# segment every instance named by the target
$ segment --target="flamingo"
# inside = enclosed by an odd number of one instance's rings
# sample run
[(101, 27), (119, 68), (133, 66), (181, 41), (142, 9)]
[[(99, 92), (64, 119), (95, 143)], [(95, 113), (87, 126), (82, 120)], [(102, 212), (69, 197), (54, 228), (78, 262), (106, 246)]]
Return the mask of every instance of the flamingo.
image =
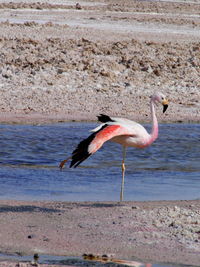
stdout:
[(62, 169), (67, 161), (71, 159), (70, 168), (73, 167), (75, 168), (90, 156), (100, 149), (103, 144), (109, 140), (121, 144), (123, 148), (123, 155), (121, 167), (122, 169), (122, 178), (120, 196), (120, 201), (123, 201), (124, 188), (125, 170), (125, 160), (127, 147), (145, 148), (149, 146), (157, 139), (158, 135), (158, 123), (155, 112), (155, 105), (162, 104), (163, 106), (163, 113), (167, 110), (168, 106), (168, 101), (163, 93), (158, 92), (154, 94), (150, 97), (150, 109), (152, 120), (152, 129), (150, 135), (142, 125), (134, 121), (128, 119), (111, 117), (107, 115), (101, 114), (97, 117), (101, 124), (95, 129), (91, 130), (92, 134), (87, 138), (80, 142), (74, 151), (73, 151), (71, 156), (61, 162), (59, 167)]

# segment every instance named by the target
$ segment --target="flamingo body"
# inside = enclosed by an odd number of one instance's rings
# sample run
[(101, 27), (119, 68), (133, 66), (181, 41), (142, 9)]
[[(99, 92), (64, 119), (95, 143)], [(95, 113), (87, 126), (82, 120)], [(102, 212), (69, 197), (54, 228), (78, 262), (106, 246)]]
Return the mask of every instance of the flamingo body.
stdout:
[(72, 152), (72, 159), (70, 167), (76, 167), (91, 155), (95, 153), (105, 142), (109, 140), (120, 144), (125, 147), (132, 147), (143, 148), (150, 145), (158, 136), (158, 131), (154, 134), (153, 138), (146, 130), (143, 126), (133, 121), (127, 119), (119, 118), (113, 118), (103, 114), (97, 117), (102, 123), (102, 118), (107, 117), (107, 123), (104, 118), (104, 123), (92, 130), (93, 133), (86, 139), (80, 142), (76, 149)]
[(132, 147), (143, 148), (151, 144), (150, 143), (149, 141), (151, 137), (144, 127), (136, 122), (127, 119), (119, 118), (110, 118), (114, 121), (110, 123), (106, 123), (109, 125), (117, 125), (120, 127), (121, 133), (122, 134), (117, 134), (109, 140), (120, 144), (123, 146), (128, 147)]
[(122, 174), (122, 183), (120, 196), (120, 200), (123, 200), (124, 177), (125, 167), (125, 163), (126, 148), (129, 147), (144, 148), (148, 146), (154, 142), (158, 136), (158, 124), (155, 112), (154, 104), (161, 103), (163, 106), (163, 112), (165, 112), (168, 106), (168, 102), (165, 97), (162, 93), (158, 93), (151, 96), (150, 104), (150, 108), (152, 119), (152, 130), (150, 135), (143, 126), (136, 122), (132, 121), (128, 119), (122, 118), (109, 117), (108, 115), (100, 114), (98, 117), (98, 119), (102, 124), (90, 131), (93, 133), (87, 138), (80, 142), (76, 148), (72, 153), (72, 156), (61, 162), (60, 167), (61, 168), (63, 167), (67, 160), (71, 159), (70, 168), (73, 167), (75, 168), (85, 160), (91, 155), (95, 153), (105, 142), (109, 140), (121, 144), (123, 147)]

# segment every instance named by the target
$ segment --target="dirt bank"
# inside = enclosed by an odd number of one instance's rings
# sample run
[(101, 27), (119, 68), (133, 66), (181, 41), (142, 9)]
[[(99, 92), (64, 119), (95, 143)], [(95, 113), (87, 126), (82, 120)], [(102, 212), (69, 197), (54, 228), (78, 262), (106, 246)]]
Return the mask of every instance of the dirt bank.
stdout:
[(194, 201), (171, 201), (149, 202), (81, 202), (77, 203), (63, 202), (31, 202), (9, 201), (0, 201), (0, 226), (1, 230), (0, 251), (4, 253), (13, 253), (23, 255), (33, 255), (34, 253), (73, 256), (81, 256), (85, 253), (88, 254), (101, 255), (105, 254), (114, 256), (115, 258), (128, 259), (132, 259), (136, 257), (147, 262), (166, 262), (181, 263), (187, 265), (199, 265), (200, 259), (200, 211), (200, 200)]
[(199, 121), (200, 117), (199, 101), (200, 87), (200, 16), (197, 2), (183, 3), (134, 1), (120, 1), (116, 3), (111, 1), (85, 2), (80, 2), (80, 9), (76, 8), (75, 2), (68, 6), (63, 0), (54, 5), (47, 3), (14, 1), (16, 3), (4, 3), (0, 4), (1, 21), (0, 26), (0, 45), (1, 49), (0, 62), (0, 122), (18, 122), (29, 123), (77, 120), (96, 120), (95, 116), (102, 112), (114, 115), (127, 117), (141, 121), (148, 121), (149, 109), (149, 96), (155, 91), (163, 91), (170, 100), (170, 108), (164, 117), (158, 109), (159, 119), (163, 121)]

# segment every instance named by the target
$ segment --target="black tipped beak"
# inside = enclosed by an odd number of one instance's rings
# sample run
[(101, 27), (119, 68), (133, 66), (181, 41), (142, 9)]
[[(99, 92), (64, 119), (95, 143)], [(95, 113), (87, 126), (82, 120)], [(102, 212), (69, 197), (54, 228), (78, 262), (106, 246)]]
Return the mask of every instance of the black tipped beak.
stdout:
[(163, 106), (163, 113), (165, 113), (166, 109), (167, 111), (168, 105), (166, 104), (164, 105)]

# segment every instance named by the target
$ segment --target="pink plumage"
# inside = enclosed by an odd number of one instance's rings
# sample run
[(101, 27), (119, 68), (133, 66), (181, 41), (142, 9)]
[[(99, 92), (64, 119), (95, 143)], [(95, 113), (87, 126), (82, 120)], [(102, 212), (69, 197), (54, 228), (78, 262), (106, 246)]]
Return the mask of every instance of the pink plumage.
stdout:
[(99, 121), (103, 123), (92, 131), (93, 133), (87, 138), (80, 142), (76, 149), (72, 152), (72, 156), (61, 162), (60, 167), (61, 169), (67, 161), (71, 159), (70, 167), (74, 167), (75, 168), (91, 155), (95, 153), (105, 142), (109, 140), (121, 144), (123, 147), (122, 174), (122, 183), (120, 196), (120, 200), (123, 200), (124, 180), (125, 167), (125, 163), (126, 148), (131, 147), (144, 148), (150, 145), (155, 141), (158, 136), (158, 124), (157, 119), (155, 113), (155, 109), (154, 104), (159, 103), (163, 105), (163, 113), (165, 112), (168, 106), (168, 102), (165, 97), (162, 93), (157, 93), (152, 95), (150, 99), (150, 108), (152, 119), (152, 129), (150, 135), (142, 125), (138, 123), (124, 118), (119, 118), (111, 117), (102, 114), (98, 116)]

